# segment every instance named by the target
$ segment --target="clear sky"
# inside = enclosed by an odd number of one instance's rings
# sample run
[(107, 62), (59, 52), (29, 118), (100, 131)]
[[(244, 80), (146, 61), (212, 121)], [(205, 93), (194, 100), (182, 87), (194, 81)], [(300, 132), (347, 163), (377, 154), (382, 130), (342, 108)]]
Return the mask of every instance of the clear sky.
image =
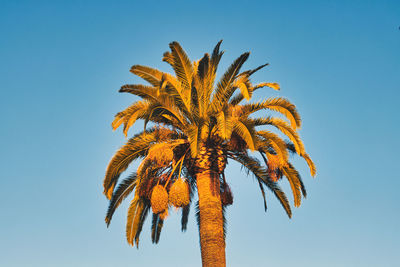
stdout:
[[(311, 178), (304, 161), (294, 160), (302, 175), (309, 195), (290, 221), (276, 199), (268, 194), (269, 210), (264, 214), (262, 200), (256, 181), (244, 174), (236, 164), (229, 164), (227, 174), (235, 197), (233, 206), (228, 207), (227, 266), (400, 266), (399, 196), (400, 178), (398, 167), (400, 144), (399, 94), (400, 88), (400, 1), (225, 1), (41, 1), (22, 1), (0, 0), (0, 130), (1, 208), (0, 233), (0, 266), (201, 266), (197, 226), (192, 211), (187, 233), (180, 233), (180, 214), (173, 214), (166, 220), (159, 245), (153, 245), (150, 240), (149, 221), (144, 226), (139, 250), (128, 246), (125, 239), (126, 204), (121, 206), (108, 229), (103, 221), (108, 203), (102, 193), (102, 181), (107, 164), (113, 154), (126, 140), (120, 131), (112, 132), (110, 124), (114, 115), (136, 99), (131, 96), (117, 93), (121, 85), (141, 81), (128, 72), (133, 64), (143, 64), (171, 71), (161, 59), (171, 41), (179, 41), (194, 61), (210, 50), (222, 38), (225, 52), (220, 68), (225, 69), (241, 52), (252, 51), (244, 68), (252, 68), (269, 61), (270, 66), (256, 75), (252, 81), (280, 82), (282, 90), (278, 93), (295, 103), (302, 116), (303, 126), (300, 132), (309, 153), (317, 164), (318, 172), (316, 179)], [(275, 94), (268, 90), (261, 90), (255, 97), (261, 99)]]

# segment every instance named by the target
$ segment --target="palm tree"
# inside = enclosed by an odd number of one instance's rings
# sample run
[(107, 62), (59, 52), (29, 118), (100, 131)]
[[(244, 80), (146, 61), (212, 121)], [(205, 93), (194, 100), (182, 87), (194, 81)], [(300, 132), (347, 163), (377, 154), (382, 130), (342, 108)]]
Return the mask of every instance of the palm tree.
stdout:
[[(277, 90), (281, 89), (277, 83), (267, 83), (251, 84), (250, 77), (267, 64), (240, 73), (241, 67), (249, 57), (249, 53), (245, 53), (238, 57), (222, 76), (220, 80), (215, 84), (217, 68), (223, 52), (220, 51), (221, 40), (214, 49), (211, 55), (205, 54), (200, 60), (192, 62), (177, 41), (169, 44), (170, 52), (164, 53), (163, 60), (172, 66), (176, 76), (146, 66), (134, 65), (130, 71), (148, 82), (148, 85), (135, 84), (122, 86), (120, 91), (139, 96), (141, 100), (135, 102), (124, 110), (116, 114), (112, 126), (114, 130), (123, 125), (123, 131), (126, 137), (131, 126), (139, 119), (144, 120), (144, 130), (132, 137), (113, 156), (107, 168), (104, 183), (104, 193), (110, 201), (105, 221), (109, 225), (115, 210), (128, 195), (135, 191), (128, 210), (126, 236), (129, 244), (138, 246), (143, 224), (151, 209), (152, 213), (151, 239), (153, 243), (157, 243), (170, 206), (174, 205), (182, 210), (182, 231), (186, 230), (191, 203), (197, 191), (198, 199), (196, 205), (203, 266), (225, 266), (225, 207), (233, 203), (232, 193), (225, 177), (224, 172), (228, 159), (239, 162), (248, 172), (253, 174), (257, 181), (267, 210), (265, 187), (273, 193), (290, 218), (292, 214), (288, 199), (278, 185), (280, 180), (285, 176), (291, 186), (295, 207), (300, 206), (302, 196), (306, 196), (304, 185), (298, 172), (289, 161), (290, 154), (297, 154), (305, 159), (313, 177), (316, 172), (315, 166), (306, 152), (297, 131), (301, 125), (300, 117), (294, 105), (285, 98), (277, 97), (249, 103), (255, 90), (265, 87)], [(142, 160), (139, 167), (115, 188), (121, 175), (133, 161), (138, 159)], [(270, 117), (253, 117), (252, 114), (262, 110), (272, 111)], [(284, 119), (272, 115), (281, 114)], [(282, 135), (289, 139), (284, 142)]]

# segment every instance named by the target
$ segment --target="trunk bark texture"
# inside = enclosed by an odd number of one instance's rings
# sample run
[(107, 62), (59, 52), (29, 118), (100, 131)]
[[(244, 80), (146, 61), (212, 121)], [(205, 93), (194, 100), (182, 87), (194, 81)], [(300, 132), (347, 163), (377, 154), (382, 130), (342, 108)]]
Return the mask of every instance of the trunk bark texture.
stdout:
[(220, 185), (218, 177), (216, 173), (210, 170), (204, 170), (204, 169), (196, 174), (199, 201), (200, 223), (200, 238), (202, 262), (203, 267), (226, 267), (225, 250), (225, 243), (223, 231), (223, 220), (222, 207), (220, 195)]

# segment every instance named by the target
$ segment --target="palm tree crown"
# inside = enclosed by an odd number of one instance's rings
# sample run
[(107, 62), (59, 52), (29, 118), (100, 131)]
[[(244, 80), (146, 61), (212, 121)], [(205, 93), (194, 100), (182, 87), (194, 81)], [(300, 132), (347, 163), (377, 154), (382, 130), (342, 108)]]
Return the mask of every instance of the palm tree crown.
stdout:
[[(246, 52), (236, 59), (216, 83), (217, 68), (223, 52), (220, 52), (221, 40), (214, 49), (211, 55), (205, 54), (200, 60), (192, 62), (177, 42), (170, 43), (170, 52), (164, 53), (163, 60), (172, 66), (175, 76), (143, 65), (134, 65), (130, 71), (148, 82), (148, 85), (132, 84), (122, 86), (119, 92), (126, 92), (140, 97), (140, 99), (121, 112), (117, 113), (112, 124), (113, 130), (123, 125), (123, 131), (126, 137), (130, 128), (139, 119), (144, 120), (144, 130), (132, 137), (113, 156), (108, 166), (104, 181), (104, 193), (110, 201), (105, 223), (109, 224), (116, 209), (126, 197), (134, 191), (134, 195), (128, 210), (126, 233), (128, 243), (138, 245), (143, 224), (152, 207), (152, 241), (158, 243), (160, 234), (170, 204), (182, 209), (182, 231), (186, 230), (190, 204), (194, 198), (194, 192), (198, 192), (200, 203), (197, 214), (202, 239), (201, 219), (205, 220), (209, 211), (202, 212), (202, 199), (216, 197), (217, 205), (214, 209), (223, 216), (225, 206), (232, 204), (233, 196), (223, 172), (229, 159), (237, 161), (256, 178), (267, 210), (264, 187), (268, 188), (277, 198), (290, 218), (291, 208), (287, 198), (279, 186), (279, 181), (284, 177), (289, 181), (293, 195), (295, 207), (300, 206), (302, 196), (306, 196), (304, 185), (298, 172), (289, 161), (289, 154), (297, 154), (305, 159), (313, 177), (316, 172), (315, 166), (307, 153), (297, 131), (301, 125), (300, 117), (294, 105), (285, 98), (275, 97), (256, 102), (249, 102), (256, 90), (265, 87), (280, 90), (278, 83), (264, 83), (253, 84), (249, 78), (268, 63), (251, 70), (239, 71), (250, 55)], [(138, 159), (142, 160), (138, 169), (124, 180), (115, 188), (122, 172), (126, 170), (130, 163)], [(201, 194), (200, 173), (208, 173), (209, 186)], [(271, 110), (271, 116), (263, 117), (250, 116), (261, 110)], [(279, 113), (283, 116), (272, 116)]]

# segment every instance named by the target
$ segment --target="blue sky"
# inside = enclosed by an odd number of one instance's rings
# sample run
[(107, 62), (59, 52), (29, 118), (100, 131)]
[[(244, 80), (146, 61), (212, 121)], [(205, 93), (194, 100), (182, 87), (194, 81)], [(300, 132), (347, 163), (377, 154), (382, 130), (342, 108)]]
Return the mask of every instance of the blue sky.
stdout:
[[(309, 153), (317, 164), (318, 172), (316, 179), (311, 178), (303, 160), (294, 160), (303, 177), (309, 195), (290, 221), (274, 197), (268, 195), (269, 210), (264, 214), (262, 199), (256, 181), (242, 173), (237, 165), (230, 163), (226, 173), (234, 194), (234, 205), (228, 208), (227, 262), (229, 266), (400, 266), (398, 224), (400, 218), (398, 192), (400, 177), (397, 170), (400, 124), (398, 108), (400, 76), (400, 1), (228, 1), (224, 2), (200, 1), (11, 1), (1, 0), (0, 5), (0, 117), (1, 121), (0, 156), (1, 177), (0, 198), (1, 207), (0, 236), (0, 266), (201, 266), (197, 227), (192, 211), (187, 233), (180, 233), (178, 212), (167, 219), (159, 245), (151, 245), (149, 223), (145, 224), (139, 250), (128, 246), (125, 240), (126, 205), (120, 206), (108, 230), (103, 220), (108, 203), (102, 193), (102, 181), (107, 164), (113, 154), (125, 141), (121, 131), (112, 132), (110, 125), (114, 115), (136, 99), (117, 92), (122, 84), (140, 82), (128, 72), (133, 64), (149, 65), (165, 71), (171, 71), (161, 58), (171, 41), (179, 41), (192, 59), (198, 59), (222, 38), (225, 52), (219, 69), (224, 69), (244, 51), (252, 51), (245, 67), (250, 68), (269, 62), (270, 66), (256, 75), (253, 80), (279, 82), (282, 89), (278, 94), (267, 90), (261, 91), (255, 96), (260, 99), (274, 95), (284, 95), (297, 105), (304, 122), (300, 132)], [(287, 184), (282, 185), (290, 193)]]

